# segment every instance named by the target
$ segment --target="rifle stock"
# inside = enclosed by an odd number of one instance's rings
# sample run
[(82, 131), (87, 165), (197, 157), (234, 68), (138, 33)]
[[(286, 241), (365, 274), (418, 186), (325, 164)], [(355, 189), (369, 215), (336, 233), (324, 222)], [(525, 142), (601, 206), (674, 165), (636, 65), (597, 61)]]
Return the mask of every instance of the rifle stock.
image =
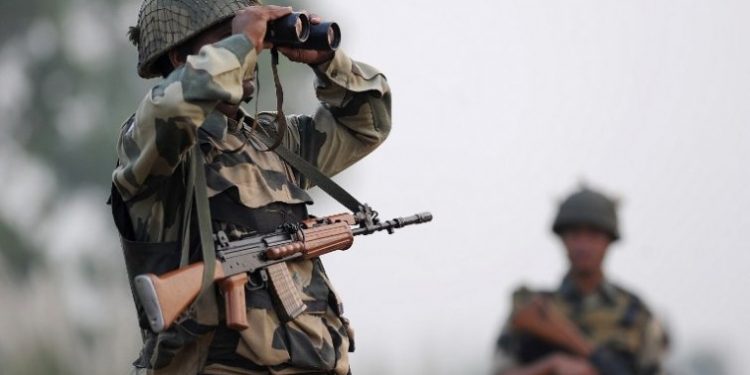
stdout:
[[(200, 292), (201, 287), (204, 264), (199, 262), (177, 270), (171, 271), (160, 276), (149, 274), (140, 275), (135, 277), (134, 282), (137, 293), (148, 317), (151, 328), (157, 333), (169, 327), (186, 308), (193, 302)], [(214, 274), (214, 281), (224, 278), (224, 272), (221, 265), (217, 262)]]

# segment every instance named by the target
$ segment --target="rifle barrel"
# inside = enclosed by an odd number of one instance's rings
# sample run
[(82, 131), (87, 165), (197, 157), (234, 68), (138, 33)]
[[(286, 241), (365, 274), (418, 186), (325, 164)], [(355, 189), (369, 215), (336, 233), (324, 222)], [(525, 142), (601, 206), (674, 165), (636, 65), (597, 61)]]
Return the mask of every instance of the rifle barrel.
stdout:
[(361, 227), (352, 230), (353, 235), (366, 235), (385, 230), (392, 233), (394, 229), (401, 228), (410, 225), (426, 223), (431, 221), (433, 217), (430, 212), (424, 212), (406, 217), (400, 217), (385, 221), (379, 223), (368, 227)]

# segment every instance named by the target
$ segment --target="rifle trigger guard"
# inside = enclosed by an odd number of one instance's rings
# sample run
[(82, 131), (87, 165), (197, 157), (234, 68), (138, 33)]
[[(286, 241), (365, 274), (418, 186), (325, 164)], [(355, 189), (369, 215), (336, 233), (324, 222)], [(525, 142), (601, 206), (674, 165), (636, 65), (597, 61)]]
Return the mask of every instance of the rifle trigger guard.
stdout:
[[(245, 286), (246, 290), (251, 291), (255, 291), (263, 289), (267, 287), (268, 283), (268, 275), (265, 270), (261, 270), (256, 273), (248, 273), (248, 281)], [(257, 279), (260, 278), (260, 280)]]

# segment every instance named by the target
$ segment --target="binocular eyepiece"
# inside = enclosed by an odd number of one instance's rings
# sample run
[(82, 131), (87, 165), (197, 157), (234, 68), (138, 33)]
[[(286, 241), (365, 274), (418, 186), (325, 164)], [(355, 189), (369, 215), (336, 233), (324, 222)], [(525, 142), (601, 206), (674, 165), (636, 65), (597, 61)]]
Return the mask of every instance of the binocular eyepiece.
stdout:
[(339, 26), (333, 22), (324, 22), (319, 24), (313, 25), (305, 13), (295, 12), (273, 21), (269, 22), (266, 34), (265, 41), (272, 43), (276, 46), (283, 46), (303, 49), (322, 50), (336, 50), (340, 44), (341, 38), (341, 32)]

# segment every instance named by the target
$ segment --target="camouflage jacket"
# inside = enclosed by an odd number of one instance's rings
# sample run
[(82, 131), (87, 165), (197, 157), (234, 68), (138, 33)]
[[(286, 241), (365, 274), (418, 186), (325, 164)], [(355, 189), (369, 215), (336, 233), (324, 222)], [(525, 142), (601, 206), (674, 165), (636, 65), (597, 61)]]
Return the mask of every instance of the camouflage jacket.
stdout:
[[(117, 147), (119, 163), (113, 174), (113, 185), (127, 208), (136, 243), (178, 243), (185, 197), (186, 153), (197, 141), (206, 158), (205, 168), (210, 199), (228, 198), (239, 212), (279, 203), (292, 205), (313, 203), (305, 190), (309, 184), (274, 153), (258, 151), (239, 129), (237, 124), (214, 109), (219, 102), (240, 103), (242, 93), (241, 81), (252, 77), (258, 54), (244, 35), (233, 35), (215, 44), (204, 46), (197, 55), (188, 56), (187, 62), (150, 90), (133, 116), (123, 125)], [(144, 347), (136, 366), (154, 374), (183, 374), (199, 372), (209, 374), (281, 374), (307, 372), (345, 374), (349, 371), (347, 352), (350, 344), (345, 319), (341, 318), (340, 303), (319, 260), (288, 262), (289, 270), (305, 302), (321, 302), (291, 322), (280, 322), (266, 288), (247, 292), (249, 328), (241, 332), (230, 331), (223, 323), (223, 305), (218, 294), (199, 300), (187, 319), (158, 335), (145, 329)], [(315, 89), (321, 105), (314, 116), (297, 115), (286, 117), (289, 126), (284, 138), (285, 146), (302, 156), (328, 175), (334, 175), (368, 154), (384, 141), (390, 130), (390, 90), (384, 76), (373, 67), (353, 61), (339, 49), (330, 62), (314, 67), (316, 75)], [(213, 223), (236, 237), (252, 229), (217, 220)], [(275, 114), (263, 113), (257, 120), (261, 125), (275, 129)], [(166, 256), (175, 265), (176, 247)]]
[[(580, 294), (571, 280), (567, 276), (558, 289), (551, 292), (533, 292), (525, 288), (518, 289), (513, 296), (513, 311), (529, 301), (531, 296), (541, 294), (575, 323), (588, 340), (594, 344), (611, 350), (626, 361), (637, 375), (653, 375), (661, 373), (660, 364), (663, 351), (663, 338), (662, 331), (644, 303), (635, 295), (609, 282), (605, 281), (595, 293), (585, 296)], [(515, 331), (508, 320), (498, 338), (492, 374), (501, 374), (512, 368), (529, 364), (550, 354), (563, 350), (522, 332)]]

